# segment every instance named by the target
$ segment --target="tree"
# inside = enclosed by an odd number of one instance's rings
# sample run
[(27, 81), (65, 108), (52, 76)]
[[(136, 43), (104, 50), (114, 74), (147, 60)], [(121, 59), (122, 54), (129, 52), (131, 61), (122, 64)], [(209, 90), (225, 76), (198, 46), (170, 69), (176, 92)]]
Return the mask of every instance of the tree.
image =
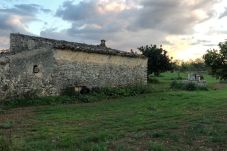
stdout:
[(227, 78), (227, 42), (223, 42), (225, 43), (219, 43), (219, 46), (220, 50), (208, 50), (206, 54), (203, 57), (205, 61), (205, 63), (208, 67), (209, 69), (209, 73), (212, 75), (217, 76), (215, 77), (222, 80), (226, 80)]
[(181, 61), (179, 69), (181, 72), (189, 72), (187, 71), (193, 72), (191, 71), (197, 72), (206, 71), (207, 69), (203, 59), (202, 58), (198, 58), (193, 60), (192, 59), (188, 61)]
[(172, 58), (169, 58), (167, 55), (167, 51), (163, 49), (162, 48), (162, 47), (159, 48), (155, 45), (148, 46), (147, 44), (147, 46), (143, 46), (137, 49), (142, 52), (142, 54), (147, 57), (148, 57), (148, 74), (153, 74), (154, 72), (154, 75), (159, 76), (161, 72), (163, 72), (167, 71), (172, 70), (172, 64), (171, 62)]

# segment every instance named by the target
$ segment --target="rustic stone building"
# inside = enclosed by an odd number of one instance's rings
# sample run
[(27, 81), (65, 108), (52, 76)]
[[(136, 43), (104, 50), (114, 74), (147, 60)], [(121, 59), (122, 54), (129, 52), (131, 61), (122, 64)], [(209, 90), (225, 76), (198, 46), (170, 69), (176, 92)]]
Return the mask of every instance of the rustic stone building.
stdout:
[(60, 95), (66, 87), (76, 87), (85, 86), (89, 88), (96, 87), (106, 87), (121, 86), (140, 83), (145, 85), (147, 82), (147, 60), (144, 56), (135, 54), (112, 49), (105, 46), (105, 41), (103, 40), (101, 44), (97, 46), (71, 42), (62, 41), (44, 38), (30, 36), (19, 34), (10, 34), (10, 50), (0, 54), (0, 100), (4, 100), (8, 98), (16, 98), (25, 97), (29, 95), (45, 96)]

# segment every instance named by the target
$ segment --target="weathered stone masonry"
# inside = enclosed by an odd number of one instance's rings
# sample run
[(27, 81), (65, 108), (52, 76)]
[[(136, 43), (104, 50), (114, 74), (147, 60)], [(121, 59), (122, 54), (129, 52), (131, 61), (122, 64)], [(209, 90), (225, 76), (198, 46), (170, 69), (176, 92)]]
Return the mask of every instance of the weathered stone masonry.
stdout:
[(121, 86), (135, 84), (147, 84), (147, 59), (143, 56), (108, 48), (102, 45), (97, 46), (49, 39), (18, 34), (10, 34), (10, 51), (5, 53), (0, 53), (0, 100), (11, 99), (16, 98), (29, 97), (29, 95), (44, 96), (60, 95), (64, 90), (65, 88), (70, 87), (85, 86), (89, 88), (96, 87), (106, 87)]

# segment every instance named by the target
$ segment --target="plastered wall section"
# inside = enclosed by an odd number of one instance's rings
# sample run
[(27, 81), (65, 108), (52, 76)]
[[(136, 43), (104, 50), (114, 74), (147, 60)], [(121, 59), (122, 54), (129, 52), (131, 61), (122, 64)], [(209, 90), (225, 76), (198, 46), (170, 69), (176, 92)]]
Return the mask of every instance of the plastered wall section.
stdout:
[(59, 50), (55, 50), (54, 55), (57, 64), (56, 75), (56, 83), (58, 83), (58, 88), (62, 89), (68, 86), (76, 86), (99, 87), (107, 87), (122, 86), (136, 84), (147, 84), (147, 58), (135, 58), (119, 56), (108, 55), (83, 52), (75, 52), (68, 50), (63, 51), (58, 49)]

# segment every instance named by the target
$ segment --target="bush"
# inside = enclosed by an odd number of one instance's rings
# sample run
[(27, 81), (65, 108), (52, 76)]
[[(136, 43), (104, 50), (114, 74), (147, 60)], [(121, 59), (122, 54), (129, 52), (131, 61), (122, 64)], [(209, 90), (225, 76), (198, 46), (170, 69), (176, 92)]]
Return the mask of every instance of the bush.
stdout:
[(220, 83), (227, 84), (227, 80), (220, 80)]
[(188, 83), (184, 83), (183, 86), (185, 90), (193, 91), (197, 89), (198, 88), (195, 83), (190, 82)]
[(175, 80), (171, 82), (170, 87), (174, 89), (182, 89), (183, 87), (182, 83), (179, 82)]
[(148, 77), (148, 83), (150, 83), (157, 84), (161, 82), (156, 78), (151, 75), (149, 76)]
[(124, 97), (133, 96), (150, 92), (150, 90), (147, 86), (139, 85), (134, 85), (136, 86), (117, 87), (111, 88), (113, 87), (105, 88), (94, 88), (88, 91), (86, 89), (86, 93), (85, 93), (76, 92), (74, 87), (73, 89), (72, 87), (66, 89), (64, 93), (64, 96), (54, 96), (37, 98), (29, 99), (19, 99), (8, 101), (3, 102), (3, 106), (7, 108), (22, 107), (24, 106), (41, 105), (64, 104), (75, 103), (80, 103), (80, 102), (84, 103), (93, 102), (106, 99), (121, 97)]
[(190, 91), (201, 90), (208, 90), (206, 86), (204, 84), (204, 86), (197, 84), (193, 82), (189, 82), (177, 81), (175, 80), (171, 82), (170, 87), (173, 89), (177, 89)]
[(0, 129), (8, 129), (12, 128), (13, 124), (13, 122), (11, 121), (5, 121), (7, 122), (0, 123)]
[(151, 91), (150, 90), (147, 86), (139, 85), (135, 85), (137, 86), (118, 87), (114, 87), (100, 88), (93, 88), (88, 94), (82, 95), (77, 95), (79, 101), (80, 100), (82, 102), (92, 102), (97, 101), (101, 99), (106, 99), (122, 97), (135, 96), (141, 94), (147, 93)]
[(119, 88), (115, 87), (116, 88), (103, 88), (99, 90), (99, 93), (103, 93), (105, 95), (110, 97), (125, 96), (134, 96), (140, 94), (146, 93), (148, 90), (146, 86), (138, 85), (134, 86), (120, 87)]
[(0, 151), (10, 151), (10, 144), (7, 140), (6, 142), (6, 138), (5, 140), (4, 138), (0, 136)]

